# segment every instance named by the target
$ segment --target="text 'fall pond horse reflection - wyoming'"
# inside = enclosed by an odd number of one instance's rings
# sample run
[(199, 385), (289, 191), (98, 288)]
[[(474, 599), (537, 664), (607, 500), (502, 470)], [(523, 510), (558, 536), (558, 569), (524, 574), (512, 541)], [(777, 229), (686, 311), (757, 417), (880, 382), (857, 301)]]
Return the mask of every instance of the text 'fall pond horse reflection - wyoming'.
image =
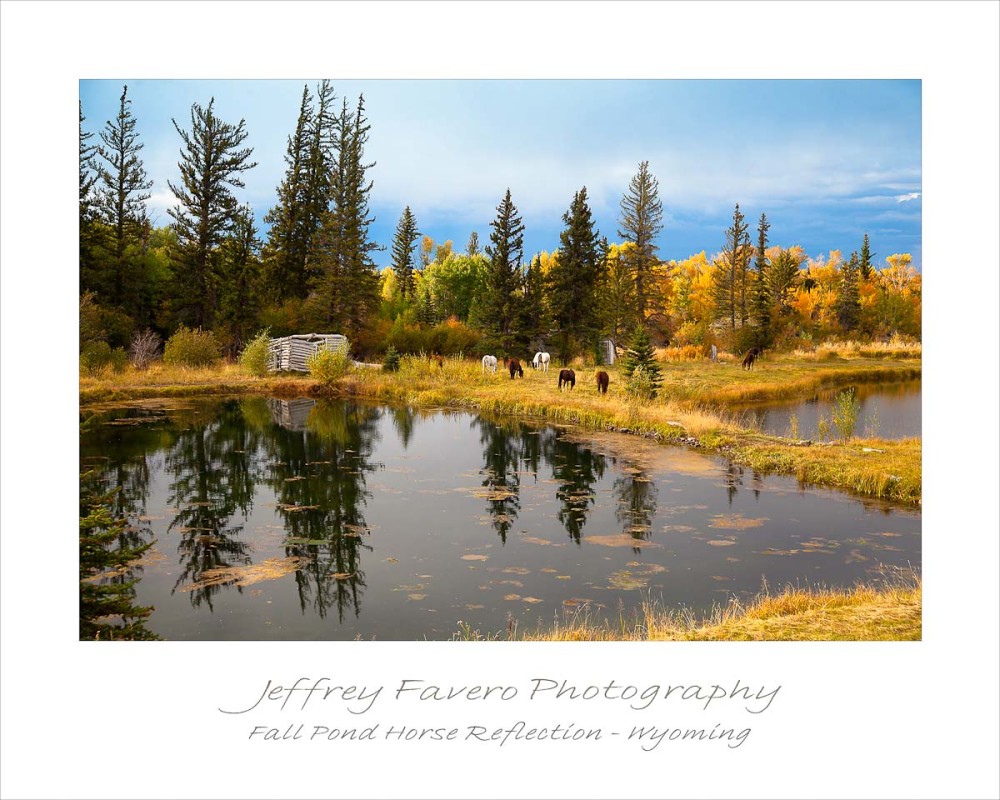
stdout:
[(144, 625), (163, 639), (449, 639), (463, 624), (494, 632), (514, 623), (530, 626), (585, 608), (598, 612), (629, 613), (650, 597), (668, 606), (700, 610), (758, 591), (763, 583), (848, 586), (884, 567), (920, 565), (920, 512), (828, 491), (802, 489), (793, 479), (752, 475), (719, 459), (639, 440), (449, 411), (305, 399), (289, 401), (256, 397), (221, 401), (158, 401), (99, 411), (81, 438), (82, 460), (100, 491), (114, 490), (114, 512), (128, 519), (121, 547), (153, 543), (137, 564), (110, 579), (135, 582), (135, 603), (155, 608)]

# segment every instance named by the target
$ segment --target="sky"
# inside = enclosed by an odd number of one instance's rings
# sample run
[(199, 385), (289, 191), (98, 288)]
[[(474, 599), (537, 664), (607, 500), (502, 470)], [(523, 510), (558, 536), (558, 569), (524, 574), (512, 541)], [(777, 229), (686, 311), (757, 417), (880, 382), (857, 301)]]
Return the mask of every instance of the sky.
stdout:
[[(921, 81), (915, 80), (331, 80), (335, 90), (353, 108), (362, 92), (371, 129), (365, 157), (371, 168), (372, 239), (387, 248), (374, 256), (379, 266), (387, 265), (393, 232), (405, 205), (414, 213), (421, 233), (463, 252), (473, 229), (485, 246), (498, 205), (508, 187), (525, 224), (525, 257), (558, 247), (563, 217), (577, 191), (586, 185), (598, 232), (617, 242), (620, 201), (641, 161), (648, 161), (663, 205), (663, 228), (657, 240), (660, 259), (683, 259), (704, 250), (710, 256), (722, 250), (737, 202), (747, 220), (754, 243), (760, 213), (768, 215), (770, 245), (801, 246), (811, 257), (858, 250), (867, 231), (877, 265), (892, 253), (911, 253), (914, 266), (921, 268)], [(214, 97), (216, 114), (231, 124), (244, 118), (257, 167), (243, 176), (245, 188), (236, 190), (237, 200), (251, 205), (264, 235), (263, 215), (276, 203), (276, 188), (284, 176), (287, 139), (295, 128), (304, 84), (314, 93), (317, 80), (121, 80), (80, 81), (85, 130), (97, 133), (116, 114), (123, 85), (127, 83), (148, 176), (154, 181), (148, 208), (155, 225), (170, 223), (166, 210), (176, 203), (166, 181), (178, 182), (181, 141), (172, 121), (189, 130), (191, 103), (206, 105)]]

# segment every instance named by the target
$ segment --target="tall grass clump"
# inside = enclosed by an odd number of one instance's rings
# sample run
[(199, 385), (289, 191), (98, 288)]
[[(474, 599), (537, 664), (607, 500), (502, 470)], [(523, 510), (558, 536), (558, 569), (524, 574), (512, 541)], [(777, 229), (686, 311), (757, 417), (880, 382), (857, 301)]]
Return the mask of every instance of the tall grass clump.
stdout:
[(165, 346), (163, 358), (164, 363), (171, 366), (179, 366), (190, 367), (207, 366), (218, 362), (221, 358), (221, 350), (216, 338), (212, 332), (199, 329), (192, 330), (182, 325), (174, 335), (169, 338)]
[(251, 375), (258, 377), (262, 377), (267, 374), (269, 362), (269, 350), (270, 338), (269, 331), (266, 327), (256, 335), (246, 346), (240, 356), (239, 361), (242, 368)]
[(336, 349), (322, 348), (307, 358), (306, 365), (309, 372), (314, 378), (327, 387), (331, 387), (348, 373), (351, 365), (350, 356), (346, 349)]
[(854, 434), (861, 407), (854, 397), (854, 389), (852, 388), (841, 392), (835, 397), (831, 414), (833, 423), (845, 444)]

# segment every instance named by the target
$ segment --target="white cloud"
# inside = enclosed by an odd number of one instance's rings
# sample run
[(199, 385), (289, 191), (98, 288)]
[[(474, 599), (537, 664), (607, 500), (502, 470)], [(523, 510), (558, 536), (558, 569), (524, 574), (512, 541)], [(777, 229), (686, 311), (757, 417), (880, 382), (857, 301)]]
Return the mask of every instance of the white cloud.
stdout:
[(896, 197), (897, 202), (902, 203), (917, 199), (922, 195), (918, 192), (912, 192), (897, 196)]

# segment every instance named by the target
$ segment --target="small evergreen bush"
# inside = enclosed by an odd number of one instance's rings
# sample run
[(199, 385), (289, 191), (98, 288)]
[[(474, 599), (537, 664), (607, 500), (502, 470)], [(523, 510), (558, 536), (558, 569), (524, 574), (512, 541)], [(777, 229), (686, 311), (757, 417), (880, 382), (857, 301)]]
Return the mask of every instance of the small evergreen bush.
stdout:
[(192, 330), (182, 325), (165, 345), (163, 359), (165, 364), (176, 366), (206, 366), (217, 362), (221, 357), (220, 347), (213, 333), (199, 329)]
[(390, 345), (385, 354), (382, 369), (389, 372), (397, 372), (400, 368), (400, 354), (394, 347)]
[(635, 371), (641, 368), (642, 374), (636, 380), (636, 390), (649, 391), (648, 399), (655, 398), (658, 390), (662, 384), (661, 372), (655, 357), (654, 349), (645, 328), (641, 325), (636, 328), (623, 362), (623, 373), (626, 379), (626, 391)]

